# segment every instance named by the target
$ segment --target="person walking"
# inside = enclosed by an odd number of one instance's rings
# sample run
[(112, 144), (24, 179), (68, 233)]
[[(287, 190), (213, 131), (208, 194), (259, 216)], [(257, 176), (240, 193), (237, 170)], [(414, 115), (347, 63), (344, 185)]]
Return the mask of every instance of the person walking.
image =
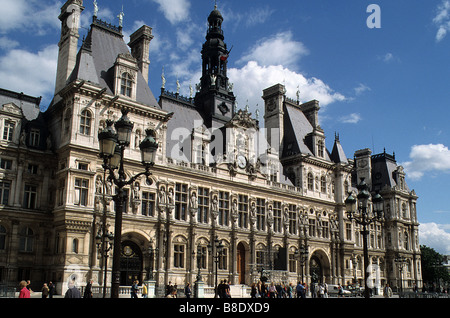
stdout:
[(386, 284), (386, 285), (383, 291), (383, 294), (385, 298), (391, 298), (393, 294), (392, 290), (389, 285), (390, 284)]
[(19, 284), (20, 293), (19, 294), (19, 298), (30, 298), (30, 292), (27, 287), (27, 282), (25, 281), (21, 281)]
[(45, 283), (44, 283), (41, 291), (42, 293), (42, 298), (47, 298), (49, 294), (49, 289), (47, 284)]
[(87, 283), (84, 294), (84, 298), (93, 298), (92, 286), (93, 280), (91, 280)]
[(48, 285), (49, 291), (49, 298), (53, 298), (53, 296), (55, 293), (55, 286), (52, 282), (51, 280)]
[(134, 281), (131, 287), (131, 298), (138, 298), (137, 294), (138, 292), (139, 287), (138, 286), (138, 282), (136, 281)]
[(185, 287), (184, 293), (185, 293), (186, 298), (191, 298), (192, 292), (190, 285), (190, 283), (187, 283)]
[(143, 298), (148, 298), (148, 291), (146, 283), (144, 282), (142, 286), (142, 291), (141, 293)]
[(76, 284), (72, 281), (71, 280), (68, 284), (68, 288), (69, 287), (65, 294), (65, 297), (63, 298), (81, 298), (81, 293), (75, 285)]

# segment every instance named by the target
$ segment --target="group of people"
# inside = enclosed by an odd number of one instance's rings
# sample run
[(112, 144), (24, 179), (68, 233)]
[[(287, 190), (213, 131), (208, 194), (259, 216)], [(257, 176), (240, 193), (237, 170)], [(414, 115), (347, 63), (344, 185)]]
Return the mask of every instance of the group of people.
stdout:
[[(19, 298), (31, 298), (31, 294), (33, 291), (31, 288), (31, 281), (29, 280), (26, 281), (24, 280), (19, 283)], [(44, 283), (41, 289), (42, 297), (43, 298), (53, 298), (53, 296), (56, 292), (56, 286), (50, 281), (48, 284)]]
[(287, 285), (283, 283), (278, 283), (276, 284), (273, 282), (268, 285), (267, 286), (265, 282), (259, 281), (258, 284), (254, 283), (251, 287), (251, 298), (293, 298), (295, 292), (293, 284), (291, 283)]

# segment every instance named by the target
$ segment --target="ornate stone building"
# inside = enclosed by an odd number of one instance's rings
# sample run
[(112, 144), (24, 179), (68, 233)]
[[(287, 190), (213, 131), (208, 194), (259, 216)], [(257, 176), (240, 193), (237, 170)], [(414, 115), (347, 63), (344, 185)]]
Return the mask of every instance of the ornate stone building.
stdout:
[[(165, 90), (165, 76), (158, 102), (148, 85), (149, 46), (153, 37), (151, 28), (145, 25), (133, 34), (128, 45), (124, 42), (122, 28), (108, 24), (94, 16), (89, 32), (78, 51), (78, 22), (83, 9), (83, 0), (68, 0), (62, 8), (60, 18), (62, 25), (55, 96), (46, 113), (39, 112), (39, 99), (5, 91), (0, 92), (1, 165), (0, 170), (0, 284), (14, 284), (23, 278), (38, 283), (51, 280), (61, 288), (75, 272), (81, 285), (92, 277), (96, 285), (104, 282), (104, 259), (98, 249), (96, 237), (104, 223), (111, 232), (114, 227), (114, 189), (105, 174), (99, 154), (98, 131), (105, 128), (106, 120), (119, 120), (122, 109), (126, 109), (134, 127), (131, 145), (125, 152), (127, 174), (131, 176), (142, 171), (139, 147), (147, 128), (155, 129), (159, 147), (150, 185), (144, 177), (129, 187), (122, 232), (121, 284), (128, 287), (134, 279), (146, 280), (150, 271), (159, 287), (170, 281), (179, 285), (195, 281), (199, 271), (207, 285), (214, 285), (216, 259), (219, 279), (229, 279), (232, 284), (250, 285), (263, 275), (274, 281), (295, 282), (299, 280), (347, 285), (357, 282), (364, 286), (361, 228), (346, 217), (344, 200), (362, 178), (384, 197), (385, 220), (372, 224), (369, 230), (369, 252), (375, 280), (397, 286), (422, 285), (416, 204), (417, 196), (408, 188), (402, 167), (396, 163), (395, 156), (384, 153), (372, 156), (370, 149), (358, 150), (352, 159), (347, 157), (336, 134), (332, 152), (325, 148), (326, 136), (318, 121), (319, 101), (303, 103), (287, 98), (284, 85), (277, 84), (263, 91), (265, 110), (262, 126), (259, 114), (251, 115), (248, 109), (237, 109), (232, 85), (227, 76), (228, 49), (224, 41), (223, 18), (216, 7), (208, 18), (209, 26), (201, 54), (203, 74), (199, 83), (188, 98)], [(218, 258), (207, 249), (218, 238), (223, 243), (223, 251)], [(394, 260), (399, 254), (408, 261), (401, 274)], [(107, 284), (111, 282), (111, 261), (108, 261)]]

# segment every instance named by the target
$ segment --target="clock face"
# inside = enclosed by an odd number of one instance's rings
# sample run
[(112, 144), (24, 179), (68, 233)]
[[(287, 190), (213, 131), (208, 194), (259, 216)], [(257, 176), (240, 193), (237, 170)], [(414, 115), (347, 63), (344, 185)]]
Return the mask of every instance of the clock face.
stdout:
[(237, 157), (237, 161), (238, 165), (241, 169), (244, 169), (247, 165), (247, 159), (243, 156), (241, 155)]

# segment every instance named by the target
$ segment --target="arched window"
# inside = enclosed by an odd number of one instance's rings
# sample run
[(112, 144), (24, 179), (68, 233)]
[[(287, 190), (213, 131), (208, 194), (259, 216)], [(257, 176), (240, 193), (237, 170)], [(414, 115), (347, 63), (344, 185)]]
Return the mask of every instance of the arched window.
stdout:
[(405, 232), (404, 235), (404, 246), (405, 250), (409, 250), (409, 237), (407, 232)]
[(91, 114), (88, 110), (84, 110), (81, 112), (80, 125), (80, 133), (83, 135), (90, 136), (91, 132), (92, 115)]
[(121, 81), (121, 89), (120, 94), (129, 97), (133, 96), (132, 95), (132, 89), (133, 83), (131, 75), (128, 73), (126, 72), (122, 74)]
[(78, 251), (79, 243), (78, 239), (74, 238), (76, 239), (73, 239), (72, 244), (72, 252), (78, 254)]
[(33, 245), (34, 235), (33, 230), (27, 227), (26, 227), (24, 228), (23, 228), (19, 235), (20, 237), (20, 241), (19, 250), (22, 252), (32, 252), (33, 250)]

